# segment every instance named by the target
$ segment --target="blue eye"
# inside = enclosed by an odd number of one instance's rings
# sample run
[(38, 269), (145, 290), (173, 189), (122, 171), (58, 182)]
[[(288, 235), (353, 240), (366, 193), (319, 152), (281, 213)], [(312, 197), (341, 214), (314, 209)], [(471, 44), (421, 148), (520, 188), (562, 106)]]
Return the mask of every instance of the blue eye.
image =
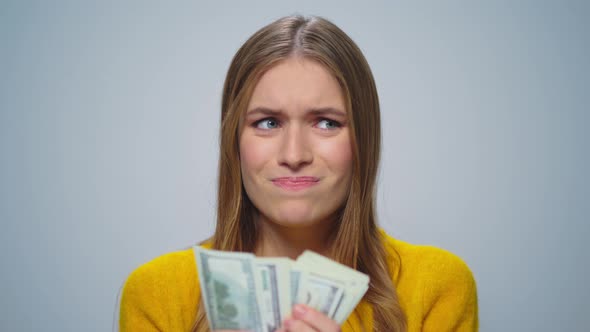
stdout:
[(318, 123), (318, 127), (321, 129), (335, 129), (341, 127), (341, 124), (338, 122), (333, 120), (327, 119), (321, 119)]
[(272, 118), (267, 118), (260, 120), (255, 123), (255, 127), (261, 129), (274, 129), (278, 127), (278, 122), (276, 119)]

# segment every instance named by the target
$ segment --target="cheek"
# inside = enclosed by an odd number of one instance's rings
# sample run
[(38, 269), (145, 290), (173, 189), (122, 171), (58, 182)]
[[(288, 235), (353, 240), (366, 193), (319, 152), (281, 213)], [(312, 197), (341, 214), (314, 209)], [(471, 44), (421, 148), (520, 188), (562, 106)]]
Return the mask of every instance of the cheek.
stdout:
[(240, 160), (242, 172), (248, 174), (255, 172), (259, 169), (265, 164), (269, 157), (269, 149), (266, 149), (264, 145), (251, 138), (246, 135), (243, 135), (240, 140)]
[(318, 152), (320, 153), (330, 169), (334, 172), (340, 173), (343, 176), (348, 176), (352, 170), (352, 151), (350, 139), (346, 135), (340, 139), (332, 141), (323, 142), (317, 145)]

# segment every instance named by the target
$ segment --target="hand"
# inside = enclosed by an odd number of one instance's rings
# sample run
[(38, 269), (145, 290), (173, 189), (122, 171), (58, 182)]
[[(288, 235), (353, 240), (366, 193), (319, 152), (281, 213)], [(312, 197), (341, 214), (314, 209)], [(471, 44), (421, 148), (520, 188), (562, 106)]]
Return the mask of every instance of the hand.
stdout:
[(288, 318), (283, 322), (283, 326), (275, 332), (313, 332), (317, 331), (322, 332), (340, 332), (341, 330), (337, 322), (331, 319), (324, 314), (302, 304), (297, 304), (293, 309), (292, 317)]

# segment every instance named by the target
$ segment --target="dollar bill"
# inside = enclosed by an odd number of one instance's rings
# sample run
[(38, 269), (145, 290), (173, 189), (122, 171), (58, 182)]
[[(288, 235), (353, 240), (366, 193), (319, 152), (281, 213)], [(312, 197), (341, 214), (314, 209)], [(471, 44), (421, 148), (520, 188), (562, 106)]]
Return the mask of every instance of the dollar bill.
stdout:
[(204, 249), (198, 246), (194, 247), (202, 296), (211, 330), (234, 329), (262, 332), (262, 328), (257, 293), (257, 275), (254, 263), (255, 256), (247, 253), (224, 252)]
[(290, 273), (292, 261), (286, 258), (259, 258), (254, 261), (261, 279), (261, 288), (257, 291), (258, 299), (264, 331), (272, 332), (280, 327), (284, 318), (290, 314), (291, 310), (291, 295), (290, 288), (291, 282)]
[(297, 297), (297, 303), (301, 303), (321, 312), (330, 317), (333, 315), (344, 293), (344, 284), (336, 280), (325, 277), (312, 272), (301, 274)]
[(343, 295), (336, 307), (333, 313), (330, 317), (341, 324), (345, 321), (360, 301), (368, 289), (369, 281), (368, 276), (347, 266), (334, 261), (311, 251), (307, 250), (298, 257), (297, 264), (307, 270), (312, 271), (318, 271), (322, 276), (336, 280), (345, 285)]
[(323, 313), (340, 324), (346, 320), (367, 291), (370, 278), (364, 274), (311, 251), (306, 251), (295, 261), (288, 258), (256, 258), (253, 254), (210, 250), (195, 246), (194, 249), (204, 305), (211, 330), (227, 329), (260, 332), (271, 332), (277, 330), (285, 318), (291, 315), (292, 307), (298, 303), (305, 304)]
[(291, 282), (290, 288), (291, 298), (291, 306), (295, 306), (297, 298), (297, 294), (300, 282), (301, 274), (304, 272), (295, 268), (292, 268), (290, 272)]

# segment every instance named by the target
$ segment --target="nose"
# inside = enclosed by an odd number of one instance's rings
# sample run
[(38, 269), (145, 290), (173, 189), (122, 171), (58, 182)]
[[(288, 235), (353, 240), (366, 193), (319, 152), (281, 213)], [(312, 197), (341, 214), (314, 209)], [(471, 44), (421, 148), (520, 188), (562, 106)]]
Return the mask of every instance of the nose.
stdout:
[(313, 154), (309, 143), (303, 129), (298, 126), (290, 126), (285, 128), (283, 134), (281, 147), (278, 154), (278, 163), (281, 165), (286, 166), (293, 170), (297, 170), (311, 163), (313, 159)]

